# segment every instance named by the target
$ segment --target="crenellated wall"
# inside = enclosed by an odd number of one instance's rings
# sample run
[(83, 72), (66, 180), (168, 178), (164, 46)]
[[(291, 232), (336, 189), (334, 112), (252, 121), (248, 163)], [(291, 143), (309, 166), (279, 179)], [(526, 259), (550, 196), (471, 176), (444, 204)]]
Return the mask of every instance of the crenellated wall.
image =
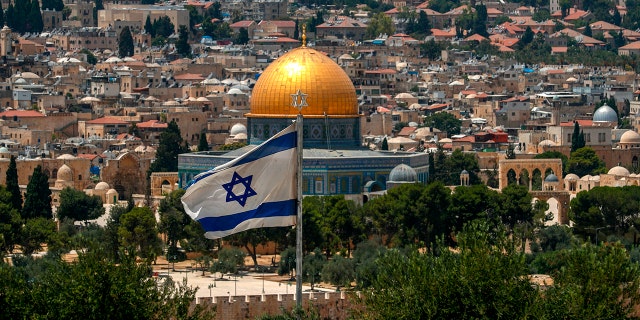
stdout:
[[(197, 303), (203, 305), (216, 308), (215, 317), (216, 320), (248, 319), (254, 319), (259, 316), (267, 314), (274, 315), (281, 314), (283, 310), (291, 310), (296, 304), (293, 294), (269, 294), (265, 295), (230, 296), (206, 297), (201, 297), (197, 298)], [(333, 319), (337, 320), (349, 318), (352, 307), (351, 299), (352, 301), (351, 293), (339, 292), (322, 292), (318, 293), (303, 293), (302, 307), (307, 310), (311, 307), (315, 309), (321, 319)]]

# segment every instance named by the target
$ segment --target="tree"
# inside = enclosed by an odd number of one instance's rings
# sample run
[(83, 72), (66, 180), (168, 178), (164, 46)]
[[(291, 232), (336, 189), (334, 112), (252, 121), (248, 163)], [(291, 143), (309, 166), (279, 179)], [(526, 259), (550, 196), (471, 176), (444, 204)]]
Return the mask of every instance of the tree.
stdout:
[(263, 245), (267, 243), (269, 230), (273, 228), (257, 228), (255, 229), (250, 229), (230, 236), (229, 242), (233, 245), (242, 247), (248, 252), (254, 263), (254, 267), (258, 267), (257, 256), (257, 248), (259, 245)]
[(0, 256), (5, 252), (12, 252), (14, 245), (18, 243), (20, 235), (20, 230), (23, 223), (18, 210), (11, 205), (12, 196), (10, 192), (2, 186), (0, 186)]
[(244, 258), (246, 255), (242, 250), (236, 247), (222, 248), (218, 253), (218, 260), (212, 264), (212, 272), (220, 272), (224, 274), (226, 273), (237, 274), (239, 268), (244, 267)]
[(563, 319), (631, 319), (640, 300), (640, 294), (637, 289), (640, 284), (640, 270), (638, 264), (630, 260), (627, 252), (621, 245), (615, 245), (601, 246), (586, 245), (567, 251), (563, 258), (563, 266), (552, 273), (554, 281), (554, 285), (545, 291), (543, 301), (540, 307), (544, 313)]
[(80, 53), (86, 55), (86, 59), (87, 63), (94, 65), (97, 63), (97, 59), (95, 55), (92, 52), (85, 48), (84, 47), (81, 51), (80, 49)]
[(605, 163), (598, 156), (592, 148), (588, 147), (584, 147), (572, 152), (567, 164), (567, 172), (576, 174), (580, 177), (587, 175), (598, 175), (601, 173), (605, 173), (606, 171)]
[(488, 17), (487, 13), (487, 9), (484, 4), (480, 4), (475, 6), (475, 11), (476, 9), (475, 16), (473, 22), (473, 33), (478, 34), (484, 37), (488, 37), (488, 33), (486, 25)]
[(584, 147), (586, 143), (582, 131), (580, 130), (580, 126), (578, 122), (576, 122), (578, 121), (574, 122), (574, 129), (571, 138), (571, 152), (573, 152), (579, 149)]
[(387, 137), (385, 136), (382, 141), (381, 145), (380, 150), (387, 151), (389, 150), (388, 144)]
[(119, 35), (118, 44), (118, 54), (121, 59), (128, 56), (132, 56), (134, 53), (134, 44), (132, 35), (130, 30), (128, 26), (125, 26)]
[(586, 25), (583, 33), (585, 36), (592, 37), (593, 35), (592, 30), (590, 26), (591, 25)]
[(426, 57), (431, 60), (435, 60), (441, 56), (442, 51), (445, 47), (432, 38), (420, 45), (420, 53)]
[(79, 255), (77, 262), (69, 263), (60, 259), (27, 257), (15, 266), (0, 263), (0, 289), (3, 293), (3, 299), (0, 299), (0, 307), (3, 311), (3, 317), (19, 319), (26, 318), (85, 319), (211, 319), (215, 316), (204, 307), (196, 305), (192, 310), (196, 289), (183, 283), (176, 285), (171, 281), (159, 284), (154, 278), (149, 276), (149, 265), (137, 262), (134, 255), (123, 255), (122, 261), (118, 263), (104, 259), (100, 250), (92, 248)]
[(431, 24), (429, 19), (428, 16), (425, 11), (421, 10), (419, 11), (418, 17), (417, 24), (416, 28), (418, 33), (426, 35), (430, 35), (431, 33)]
[(363, 290), (362, 302), (365, 307), (359, 310), (364, 313), (356, 318), (388, 319), (523, 319), (532, 317), (533, 304), (536, 300), (538, 291), (532, 287), (527, 276), (528, 272), (523, 253), (517, 251), (513, 244), (502, 230), (495, 230), (490, 224), (478, 222), (467, 226), (463, 233), (457, 234), (460, 244), (455, 253), (446, 246), (442, 246), (435, 252), (428, 251), (423, 253), (413, 248), (403, 251), (397, 249), (389, 250), (377, 260), (379, 271), (370, 288)]
[(1, 5), (0, 8), (0, 25), (4, 26), (5, 24), (5, 13)]
[(176, 49), (176, 51), (184, 57), (191, 57), (191, 48), (188, 42), (189, 35), (189, 31), (188, 31), (186, 26), (185, 25), (181, 25), (178, 31), (179, 37), (175, 45)]
[(183, 140), (178, 126), (176, 122), (172, 120), (165, 131), (161, 133), (159, 140), (159, 145), (156, 153), (156, 157), (149, 170), (151, 172), (178, 172), (178, 155), (181, 153), (185, 153), (189, 150), (183, 145)]
[(235, 42), (237, 44), (244, 45), (242, 44), (247, 44), (249, 40), (249, 36), (248, 31), (246, 28), (241, 28), (238, 30), (238, 34), (236, 35)]
[(167, 38), (173, 34), (175, 29), (175, 27), (168, 16), (163, 16), (153, 22), (153, 27), (155, 36), (162, 36), (163, 38)]
[(205, 151), (209, 151), (210, 149), (207, 139), (206, 135), (206, 131), (204, 131), (200, 134), (198, 146), (198, 151), (201, 152)]
[(278, 275), (282, 275), (289, 274), (293, 279), (293, 270), (295, 270), (296, 264), (296, 249), (293, 247), (289, 247), (280, 253), (280, 259), (277, 271)]
[(157, 235), (157, 230), (155, 217), (151, 209), (147, 207), (136, 207), (124, 214), (120, 218), (120, 225), (118, 229), (118, 234), (121, 246), (125, 247), (128, 252), (134, 253), (150, 261), (154, 260), (161, 247), (160, 240)]
[(145, 22), (144, 29), (147, 34), (151, 35), (152, 38), (155, 37), (155, 30), (152, 25), (150, 15), (147, 15), (146, 21)]
[(537, 22), (544, 22), (552, 18), (548, 10), (544, 9), (539, 9), (533, 14), (532, 19)]
[(42, 170), (42, 168), (39, 164), (34, 170), (27, 186), (24, 205), (22, 212), (23, 219), (28, 219), (40, 217), (49, 219), (53, 218), (51, 203), (51, 191), (49, 188), (48, 177)]
[(361, 289), (370, 287), (373, 282), (378, 275), (379, 270), (377, 261), (387, 250), (385, 246), (383, 246), (379, 237), (375, 237), (371, 239), (358, 244), (353, 252), (353, 257), (355, 266), (356, 286)]
[(42, 244), (47, 242), (56, 231), (56, 224), (52, 219), (41, 217), (34, 217), (26, 220), (21, 230), (18, 244), (20, 245), (23, 254), (29, 255), (42, 249)]
[(22, 209), (22, 194), (19, 187), (18, 180), (18, 176), (16, 160), (15, 156), (11, 155), (9, 166), (6, 173), (6, 189), (11, 195), (10, 203), (12, 207), (19, 211), (23, 210)]
[(365, 37), (368, 39), (373, 39), (377, 37), (381, 34), (385, 34), (390, 35), (395, 32), (395, 28), (393, 22), (390, 17), (381, 12), (373, 16), (370, 21), (365, 33)]
[(316, 248), (313, 253), (304, 256), (302, 267), (303, 265), (302, 275), (303, 281), (310, 282), (311, 290), (313, 290), (315, 283), (321, 280), (321, 272), (327, 260), (320, 249)]
[(104, 214), (104, 207), (101, 198), (97, 196), (90, 196), (82, 191), (76, 190), (70, 187), (65, 187), (60, 194), (60, 205), (56, 211), (58, 219), (68, 218), (77, 221), (85, 221), (96, 219)]
[(535, 36), (532, 30), (528, 25), (527, 27), (521, 38), (518, 42), (520, 49), (523, 49), (528, 45), (533, 42)]
[(453, 115), (447, 112), (439, 112), (433, 114), (426, 117), (424, 121), (425, 126), (437, 128), (443, 132), (446, 132), (449, 137), (452, 135), (459, 134), (462, 122)]
[(30, 9), (27, 14), (28, 18), (28, 26), (26, 30), (27, 31), (38, 33), (43, 31), (44, 25), (40, 8), (39, 0), (32, 0)]
[(322, 280), (329, 283), (336, 285), (338, 289), (343, 286), (346, 287), (350, 287), (353, 280), (355, 280), (355, 271), (353, 261), (352, 259), (343, 257), (337, 254), (323, 266), (322, 273)]

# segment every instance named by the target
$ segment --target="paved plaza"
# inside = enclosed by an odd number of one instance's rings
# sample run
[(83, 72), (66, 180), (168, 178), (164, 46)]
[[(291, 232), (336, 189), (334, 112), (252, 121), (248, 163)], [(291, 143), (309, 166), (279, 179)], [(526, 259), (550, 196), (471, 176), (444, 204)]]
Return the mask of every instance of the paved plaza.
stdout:
[[(220, 272), (215, 275), (207, 271), (204, 276), (202, 271), (193, 269), (190, 262), (186, 261), (181, 263), (171, 264), (159, 264), (153, 265), (154, 276), (160, 279), (169, 276), (176, 282), (181, 282), (186, 279), (188, 286), (198, 286), (196, 297), (239, 296), (269, 294), (294, 294), (296, 289), (295, 284), (295, 280), (290, 280), (288, 276), (279, 276), (275, 273), (258, 273), (254, 272), (242, 273), (238, 276), (230, 275), (226, 275), (221, 278)], [(335, 288), (321, 288), (316, 286), (313, 288), (322, 291), (335, 291)], [(303, 286), (303, 291), (311, 290), (308, 284)]]

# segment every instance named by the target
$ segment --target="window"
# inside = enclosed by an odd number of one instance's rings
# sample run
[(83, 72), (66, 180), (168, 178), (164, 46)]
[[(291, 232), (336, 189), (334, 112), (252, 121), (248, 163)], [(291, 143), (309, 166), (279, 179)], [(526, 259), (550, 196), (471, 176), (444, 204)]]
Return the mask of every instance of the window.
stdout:
[(315, 181), (315, 193), (317, 194), (321, 194), (323, 191), (323, 185), (322, 180), (319, 180)]

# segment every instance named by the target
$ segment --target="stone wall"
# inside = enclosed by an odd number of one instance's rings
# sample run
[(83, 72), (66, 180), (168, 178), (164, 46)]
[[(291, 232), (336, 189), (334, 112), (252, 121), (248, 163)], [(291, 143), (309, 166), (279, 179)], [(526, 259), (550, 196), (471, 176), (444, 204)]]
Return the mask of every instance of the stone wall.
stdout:
[[(274, 315), (281, 314), (283, 310), (291, 310), (296, 304), (293, 294), (269, 294), (267, 295), (258, 295), (219, 297), (198, 297), (196, 303), (212, 308), (216, 308), (215, 313), (215, 320), (248, 319), (254, 319), (259, 316), (267, 314)], [(350, 293), (340, 292), (323, 292), (319, 293), (303, 293), (302, 307), (306, 310), (313, 307), (321, 319), (332, 319), (337, 320), (344, 319), (348, 319), (353, 306), (352, 301), (354, 298), (350, 296)]]

